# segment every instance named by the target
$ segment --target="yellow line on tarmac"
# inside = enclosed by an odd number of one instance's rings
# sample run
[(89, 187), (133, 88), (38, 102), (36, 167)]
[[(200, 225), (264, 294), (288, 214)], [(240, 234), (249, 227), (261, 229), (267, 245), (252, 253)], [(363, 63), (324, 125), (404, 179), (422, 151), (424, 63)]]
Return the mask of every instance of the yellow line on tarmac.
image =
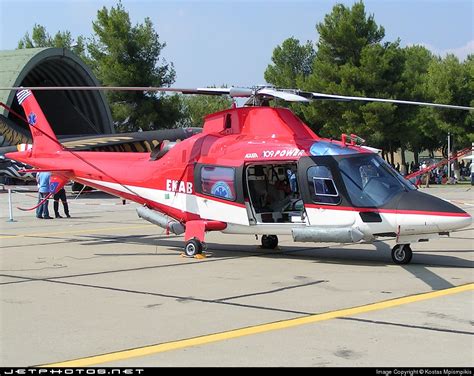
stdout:
[(299, 326), (337, 318), (365, 313), (444, 296), (474, 290), (474, 283), (468, 284), (446, 289), (388, 300), (361, 306), (344, 309), (275, 322), (248, 327), (212, 334), (137, 348), (105, 354), (56, 363), (43, 365), (40, 367), (83, 367), (144, 356), (201, 345), (252, 335)]
[(152, 227), (157, 227), (151, 224), (149, 225), (123, 226), (117, 227), (110, 227), (95, 229), (91, 229), (73, 230), (57, 232), (30, 233), (21, 234), (13, 235), (8, 235), (0, 236), (0, 239), (19, 238), (33, 237), (50, 236), (69, 234), (91, 233), (98, 232), (114, 231), (117, 230), (134, 229)]

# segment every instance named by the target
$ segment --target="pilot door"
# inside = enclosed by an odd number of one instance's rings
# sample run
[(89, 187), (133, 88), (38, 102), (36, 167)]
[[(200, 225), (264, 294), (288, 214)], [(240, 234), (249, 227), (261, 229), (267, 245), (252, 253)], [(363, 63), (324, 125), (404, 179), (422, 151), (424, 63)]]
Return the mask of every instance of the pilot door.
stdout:
[(246, 166), (244, 175), (246, 184), (246, 204), (250, 220), (250, 224), (262, 224), (301, 223), (305, 223), (305, 211), (303, 203), (301, 199), (297, 177), (297, 165), (293, 162), (274, 164), (251, 164)]
[(344, 184), (340, 174), (336, 158), (332, 156), (319, 156), (317, 157), (301, 157), (298, 163), (298, 169), (301, 193), (306, 210), (308, 224), (315, 226), (350, 226), (354, 223), (356, 212), (346, 208), (353, 206), (346, 199), (346, 192)]

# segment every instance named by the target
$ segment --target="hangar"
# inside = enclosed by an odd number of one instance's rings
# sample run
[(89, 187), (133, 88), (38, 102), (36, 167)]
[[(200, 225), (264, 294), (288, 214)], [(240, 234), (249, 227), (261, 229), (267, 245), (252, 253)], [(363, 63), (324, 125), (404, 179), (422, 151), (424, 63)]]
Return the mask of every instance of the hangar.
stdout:
[[(99, 82), (86, 64), (76, 55), (67, 49), (59, 48), (33, 48), (7, 51), (0, 51), (0, 87), (23, 86), (99, 86)], [(107, 134), (115, 133), (111, 113), (105, 95), (99, 91), (37, 91), (35, 95), (56, 134), (61, 137), (71, 137), (81, 135)], [(4, 108), (0, 112), (0, 147), (31, 142), (30, 133), (26, 124)], [(19, 114), (24, 114), (15, 98), (15, 91), (0, 91), (0, 100)]]
[[(102, 91), (85, 91), (59, 90), (57, 91), (36, 91), (35, 96), (59, 140), (67, 148), (73, 150), (84, 150), (150, 152), (160, 145), (163, 140), (173, 141), (185, 139), (201, 131), (201, 128), (183, 128), (116, 134), (108, 102)], [(34, 48), (5, 51), (0, 51), (0, 87), (67, 86), (101, 86), (90, 69), (80, 58), (69, 50), (61, 48)], [(32, 175), (18, 172), (26, 167), (20, 163), (6, 159), (3, 154), (16, 149), (16, 145), (32, 142), (30, 131), (26, 122), (15, 116), (12, 112), (0, 106), (0, 183), (11, 178), (25, 181), (34, 180)], [(20, 115), (24, 114), (15, 97), (16, 92), (0, 90), (0, 101)]]

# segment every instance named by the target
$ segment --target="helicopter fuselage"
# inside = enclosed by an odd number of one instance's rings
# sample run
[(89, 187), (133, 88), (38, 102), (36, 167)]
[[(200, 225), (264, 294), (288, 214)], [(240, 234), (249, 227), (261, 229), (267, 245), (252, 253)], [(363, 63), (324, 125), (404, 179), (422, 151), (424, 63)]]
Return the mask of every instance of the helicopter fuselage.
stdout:
[[(185, 240), (199, 248), (207, 231), (219, 230), (228, 233), (271, 235), (292, 235), (295, 241), (312, 242), (351, 242), (372, 241), (379, 237), (396, 237), (397, 243), (402, 245), (429, 239), (469, 225), (471, 216), (453, 204), (421, 192), (392, 168), (371, 148), (356, 144), (320, 138), (288, 109), (265, 107), (245, 107), (225, 110), (206, 117), (203, 132), (176, 143), (162, 143), (161, 149), (151, 153), (73, 152), (60, 148), (34, 147), (45, 138), (36, 128), (50, 125), (39, 124), (33, 128), (34, 145), (32, 150), (9, 154), (8, 157), (41, 169), (48, 169), (64, 181), (72, 180), (142, 204), (139, 216), (177, 233), (185, 232)], [(41, 112), (34, 98), (28, 98), (25, 112)]]

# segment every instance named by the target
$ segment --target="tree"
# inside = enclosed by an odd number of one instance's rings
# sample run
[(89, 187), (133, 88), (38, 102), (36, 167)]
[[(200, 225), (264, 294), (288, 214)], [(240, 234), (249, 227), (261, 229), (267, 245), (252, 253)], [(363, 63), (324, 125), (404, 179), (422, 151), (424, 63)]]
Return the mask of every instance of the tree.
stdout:
[(26, 32), (23, 38), (18, 43), (18, 49), (46, 47), (65, 48), (72, 50), (74, 53), (83, 58), (85, 57), (85, 40), (83, 36), (79, 36), (76, 40), (73, 39), (69, 31), (58, 31), (52, 38), (43, 25), (35, 24), (33, 28), (31, 38), (28, 32)]
[[(319, 36), (316, 53), (309, 42), (302, 46), (294, 37), (287, 39), (273, 50), (272, 61), (265, 72), (265, 79), (276, 86), (293, 87), (307, 91), (354, 96), (401, 99), (426, 102), (453, 103), (464, 105), (474, 104), (474, 55), (469, 56), (462, 64), (453, 55), (443, 59), (434, 57), (430, 51), (420, 46), (400, 47), (400, 42), (383, 42), (384, 28), (376, 23), (374, 17), (366, 14), (363, 2), (359, 1), (350, 7), (340, 4), (334, 6), (331, 12), (316, 26)], [(393, 154), (400, 147), (402, 151), (402, 162), (406, 161), (404, 150), (410, 149), (414, 151), (416, 160), (419, 151), (427, 149), (432, 151), (442, 146), (449, 130), (463, 146), (474, 140), (473, 126), (474, 114), (468, 112), (383, 103), (346, 102), (321, 100), (309, 105), (293, 104), (289, 106), (311, 127), (324, 137), (339, 138), (341, 133), (355, 133), (366, 139), (368, 144), (381, 148), (389, 153), (393, 163)]]
[[(406, 149), (413, 151), (415, 158), (415, 163), (418, 164), (418, 154), (423, 150), (434, 150), (439, 147), (438, 136), (437, 137), (438, 129), (434, 116), (435, 109), (415, 106), (403, 106), (398, 110), (403, 113), (403, 127), (402, 157), (403, 163), (405, 158), (404, 151)], [(403, 50), (405, 57), (404, 68), (401, 79), (402, 87), (401, 94), (401, 98), (408, 100), (426, 102), (430, 102), (434, 99), (427, 92), (426, 87), (426, 83), (428, 72), (428, 68), (434, 56), (429, 50), (422, 46), (407, 46)]]
[[(472, 54), (462, 64), (456, 56), (450, 54), (443, 58), (433, 59), (430, 63), (426, 80), (426, 92), (438, 103), (450, 103), (468, 106), (474, 104), (474, 86), (473, 82), (474, 64), (474, 58)], [(439, 109), (434, 112), (434, 117), (439, 130), (439, 147), (445, 142), (448, 132), (454, 137), (457, 148), (467, 147), (474, 140), (473, 123), (473, 116), (470, 112), (455, 110)]]
[[(268, 65), (264, 73), (264, 77), (267, 82), (277, 87), (284, 88), (297, 88), (299, 83), (305, 79), (312, 72), (312, 68), (315, 52), (312, 42), (308, 41), (303, 45), (295, 38), (291, 37), (283, 41), (282, 45), (276, 47), (273, 51), (272, 60), (273, 64)], [(279, 106), (288, 107), (298, 116), (304, 118), (301, 105), (297, 103), (290, 103), (282, 101), (274, 100)]]
[(184, 117), (182, 124), (188, 126), (200, 127), (203, 125), (205, 116), (211, 113), (217, 112), (231, 107), (233, 102), (231, 98), (220, 96), (196, 95), (191, 95), (187, 96), (182, 96), (182, 101)]
[[(390, 96), (388, 87), (400, 73), (400, 56), (398, 42), (381, 45), (380, 42), (384, 36), (384, 29), (375, 23), (373, 16), (367, 16), (363, 2), (356, 2), (351, 9), (341, 4), (334, 6), (332, 12), (324, 17), (324, 21), (316, 26), (320, 36), (317, 45), (317, 50), (312, 67), (312, 72), (297, 83), (300, 88), (308, 91), (357, 96)], [(340, 133), (356, 133), (372, 142), (376, 140), (377, 144), (383, 141), (384, 131), (394, 124), (394, 107), (390, 105), (374, 104), (364, 104), (357, 102), (319, 101), (303, 108), (304, 120), (316, 131), (327, 137), (340, 137)], [(374, 129), (375, 123), (385, 122), (385, 126)]]
[[(398, 41), (365, 46), (361, 52), (359, 72), (359, 86), (366, 96), (381, 98), (398, 98), (402, 89), (401, 76), (403, 71), (404, 57)], [(372, 102), (359, 106), (363, 121), (355, 127), (368, 142), (390, 153), (390, 161), (394, 162), (394, 152), (403, 144), (403, 109), (393, 104)]]
[[(93, 23), (94, 36), (87, 41), (81, 36), (74, 40), (69, 31), (58, 32), (52, 37), (42, 25), (35, 25), (31, 34), (27, 33), (18, 44), (18, 48), (53, 47), (66, 48), (70, 49), (78, 55), (89, 65), (103, 86), (170, 86), (175, 80), (175, 71), (173, 65), (160, 58), (161, 51), (167, 44), (160, 42), (159, 37), (149, 18), (144, 19), (144, 23), (132, 26), (129, 15), (120, 1), (109, 10), (105, 6), (97, 12), (97, 18)], [(182, 99), (176, 95), (157, 95), (153, 93), (133, 92), (108, 92), (107, 94), (116, 128), (120, 131), (132, 131), (174, 127), (184, 115), (182, 111)]]
[[(463, 64), (466, 76), (468, 81), (465, 87), (467, 94), (467, 98), (471, 98), (469, 105), (470, 107), (474, 107), (474, 54), (470, 54), (464, 62)], [(466, 117), (464, 122), (467, 133), (466, 138), (470, 143), (474, 142), (474, 112), (470, 110)]]
[(317, 59), (321, 61), (326, 61), (334, 63), (340, 66), (346, 64), (358, 66), (363, 48), (369, 45), (373, 45), (379, 43), (384, 37), (385, 33), (383, 27), (376, 24), (373, 16), (366, 16), (364, 3), (361, 0), (353, 5), (350, 9), (342, 4), (338, 4), (334, 6), (331, 13), (325, 16), (324, 22), (317, 24), (316, 28), (320, 36), (317, 45)]
[[(154, 29), (150, 19), (146, 18), (143, 24), (132, 26), (129, 15), (120, 1), (115, 7), (111, 7), (110, 11), (105, 7), (98, 11), (97, 18), (93, 23), (94, 36), (88, 45), (89, 59), (95, 73), (104, 86), (169, 86), (175, 81), (175, 71), (173, 65), (160, 58), (161, 51), (167, 45), (160, 42), (158, 34)], [(179, 99), (169, 96), (143, 92), (115, 92), (107, 94), (111, 104), (112, 114), (118, 129), (124, 131), (144, 130), (173, 127), (181, 116), (179, 112)]]
[(306, 77), (311, 73), (315, 52), (311, 42), (307, 41), (305, 45), (300, 45), (300, 41), (292, 37), (284, 41), (281, 46), (277, 46), (273, 51), (272, 60), (273, 64), (268, 65), (264, 75), (266, 81), (278, 87), (285, 88), (293, 88), (297, 86), (297, 80)]

